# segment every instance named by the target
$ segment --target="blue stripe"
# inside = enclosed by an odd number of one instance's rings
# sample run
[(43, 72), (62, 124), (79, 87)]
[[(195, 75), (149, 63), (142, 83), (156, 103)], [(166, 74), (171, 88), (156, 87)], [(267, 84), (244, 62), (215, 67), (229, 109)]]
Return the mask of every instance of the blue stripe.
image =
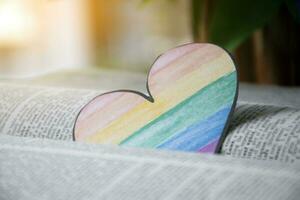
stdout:
[(157, 148), (174, 150), (191, 151), (196, 151), (198, 150), (220, 136), (221, 131), (222, 132), (226, 122), (226, 120), (230, 111), (231, 106), (224, 107), (220, 110), (209, 117), (204, 119), (199, 122), (188, 127), (182, 131), (178, 133), (173, 137), (161, 144), (157, 146)]

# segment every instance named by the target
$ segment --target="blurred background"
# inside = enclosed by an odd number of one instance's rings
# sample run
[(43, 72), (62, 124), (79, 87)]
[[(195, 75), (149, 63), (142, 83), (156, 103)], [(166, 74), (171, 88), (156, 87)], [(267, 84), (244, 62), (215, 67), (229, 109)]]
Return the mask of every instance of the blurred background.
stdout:
[(219, 45), (229, 50), (235, 58), (238, 65), (241, 81), (262, 84), (270, 84), (294, 86), (300, 85), (300, 0), (247, 0), (243, 1), (233, 0), (108, 0), (0, 0), (0, 77), (19, 77), (32, 76), (56, 71), (64, 69), (87, 68), (92, 66), (109, 69), (120, 69), (146, 73), (157, 56), (167, 50), (181, 44), (192, 42), (211, 42)]

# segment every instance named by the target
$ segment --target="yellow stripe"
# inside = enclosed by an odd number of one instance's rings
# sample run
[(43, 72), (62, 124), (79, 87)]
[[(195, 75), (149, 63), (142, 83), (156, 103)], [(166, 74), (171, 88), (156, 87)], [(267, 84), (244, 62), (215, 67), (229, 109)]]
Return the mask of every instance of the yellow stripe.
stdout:
[(106, 143), (119, 144), (123, 140), (136, 131), (168, 110), (195, 93), (207, 85), (221, 77), (235, 70), (232, 61), (228, 57), (225, 53), (218, 58), (213, 60), (209, 63), (205, 63), (205, 67), (192, 72), (181, 78), (173, 84), (155, 96), (155, 103), (151, 103), (146, 101), (138, 105), (133, 109), (129, 111), (118, 119), (102, 130), (95, 134), (86, 138), (86, 141), (94, 143)]
[[(111, 99), (112, 102), (99, 109), (96, 108), (98, 107), (94, 107), (94, 112), (88, 116), (81, 119), (80, 117), (78, 120), (79, 122), (76, 128), (76, 133), (81, 133), (77, 135), (77, 138), (80, 139), (89, 135), (96, 133), (102, 128), (106, 126), (112, 121), (116, 119), (123, 114), (125, 114), (123, 110), (130, 106), (134, 107), (133, 103), (134, 104), (139, 104), (145, 101), (143, 97), (137, 98), (137, 95), (133, 93), (126, 93), (119, 98)], [(99, 101), (103, 100), (104, 97), (105, 99), (105, 95), (101, 96), (94, 100), (95, 101)], [(125, 104), (126, 103), (128, 104), (121, 107), (120, 106), (121, 104)], [(115, 111), (113, 116), (112, 114), (111, 116), (111, 111)], [(119, 92), (114, 94), (117, 95), (115, 96), (117, 96)], [(127, 105), (130, 103), (132, 105)]]
[(166, 86), (171, 85), (180, 78), (185, 75), (191, 73), (196, 70), (204, 70), (203, 73), (208, 70), (206, 65), (212, 62), (217, 60), (221, 57), (227, 61), (230, 57), (226, 54), (224, 54), (224, 50), (219, 48), (215, 48), (207, 47), (205, 51), (201, 48), (194, 51), (177, 59), (163, 68), (157, 73), (151, 76), (151, 72), (149, 79), (149, 86), (153, 95), (156, 92), (166, 88)]

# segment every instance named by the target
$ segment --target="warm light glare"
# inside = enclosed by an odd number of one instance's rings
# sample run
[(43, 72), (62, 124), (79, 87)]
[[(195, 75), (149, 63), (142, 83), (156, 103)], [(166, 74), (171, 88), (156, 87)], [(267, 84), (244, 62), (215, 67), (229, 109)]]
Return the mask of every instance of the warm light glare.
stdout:
[(16, 46), (24, 44), (32, 38), (34, 29), (34, 19), (27, 7), (26, 9), (25, 1), (5, 1), (0, 3), (0, 47), (12, 46)]

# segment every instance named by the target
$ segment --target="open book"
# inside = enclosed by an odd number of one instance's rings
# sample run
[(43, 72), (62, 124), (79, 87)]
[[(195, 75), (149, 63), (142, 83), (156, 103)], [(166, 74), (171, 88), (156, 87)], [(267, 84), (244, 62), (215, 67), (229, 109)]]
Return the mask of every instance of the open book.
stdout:
[(229, 131), (222, 145), (221, 156), (156, 150), (140, 149), (97, 144), (91, 145), (73, 141), (73, 127), (79, 112), (90, 100), (101, 93), (122, 88), (146, 92), (146, 75), (122, 72), (91, 69), (83, 71), (69, 71), (28, 79), (2, 80), (0, 86), (0, 199), (30, 199), (37, 198), (50, 199), (58, 196), (62, 199), (191, 199), (298, 199), (300, 186), (300, 108), (290, 106), (266, 104), (251, 102), (239, 101), (231, 122)]
[(191, 43), (174, 48), (159, 56), (149, 71), (146, 85), (147, 91), (143, 93), (139, 91), (120, 88), (116, 91), (109, 91), (105, 93), (89, 90), (56, 89), (17, 87), (10, 85), (3, 86), (3, 104), (6, 108), (1, 126), (8, 135), (14, 134), (22, 136), (67, 140), (72, 140), (103, 144), (116, 144), (124, 146), (141, 147), (200, 152), (218, 152), (220, 148), (220, 141), (224, 141), (224, 132), (226, 131), (236, 103), (238, 82), (236, 68), (230, 55), (223, 49), (212, 44), (205, 44)]

